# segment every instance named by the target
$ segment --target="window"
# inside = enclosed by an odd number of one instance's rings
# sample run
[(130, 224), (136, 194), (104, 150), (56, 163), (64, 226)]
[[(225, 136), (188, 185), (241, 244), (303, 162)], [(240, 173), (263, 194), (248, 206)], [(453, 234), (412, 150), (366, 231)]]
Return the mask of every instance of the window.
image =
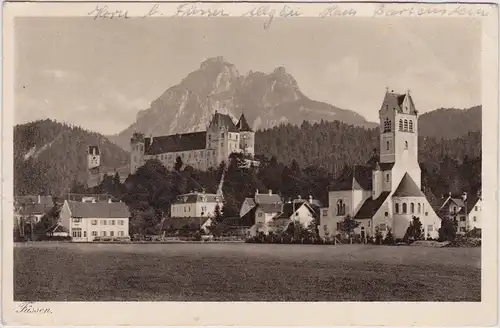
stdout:
[(427, 230), (429, 231), (427, 232), (432, 232), (433, 230), (433, 225), (428, 225)]
[(428, 212), (425, 212), (425, 216), (428, 216)]
[(91, 220), (91, 225), (97, 225), (98, 221), (99, 220)]
[(388, 172), (386, 175), (386, 182), (389, 182), (390, 180), (390, 175)]
[(408, 121), (406, 118), (404, 121), (404, 130), (405, 132), (408, 131)]
[(329, 215), (328, 214), (328, 210), (326, 209), (325, 209), (322, 211), (322, 215), (325, 216)]
[(115, 225), (115, 220), (110, 220), (110, 225)]
[(107, 223), (107, 221), (105, 220), (101, 220), (100, 224), (101, 222), (101, 225), (106, 225)]
[(118, 220), (118, 225), (124, 225), (124, 220)]
[(380, 224), (379, 226), (379, 230), (382, 231), (386, 231), (387, 229), (387, 228), (386, 224)]
[(87, 231), (84, 231), (83, 233), (83, 237), (87, 237)]
[(110, 231), (110, 236), (113, 237), (114, 235), (114, 231)]
[(221, 135), (221, 137), (224, 137), (224, 132), (222, 132)]
[(386, 143), (386, 150), (390, 150), (390, 143), (388, 140)]
[(259, 212), (258, 215), (258, 217), (262, 217), (263, 213), (261, 212)]
[(466, 221), (465, 216), (460, 216), (460, 221)]
[(101, 236), (105, 237), (106, 235), (106, 231), (101, 231)]
[(72, 231), (72, 237), (75, 238), (81, 238), (82, 236), (82, 229), (80, 228), (73, 228)]
[(412, 214), (415, 213), (415, 208), (414, 203), (411, 203), (410, 206), (410, 210)]
[(119, 237), (123, 237), (124, 236), (124, 232), (123, 231), (119, 231), (118, 234)]
[(384, 133), (387, 132), (391, 132), (391, 128), (392, 126), (391, 121), (387, 118), (385, 118), (384, 123)]
[(411, 120), (409, 120), (409, 131), (412, 132), (413, 132), (413, 121)]
[(395, 213), (398, 214), (399, 212), (399, 204), (397, 203), (395, 203)]
[(475, 222), (477, 221), (476, 216), (473, 217), (473, 218), (474, 223)]
[(385, 217), (388, 217), (388, 214), (390, 213), (386, 212), (384, 214)]
[(401, 118), (399, 121), (399, 130), (402, 131), (403, 131), (403, 121)]
[(408, 141), (405, 141), (405, 150), (409, 149), (408, 148)]
[(421, 205), (422, 204), (418, 203), (418, 212), (420, 215), (421, 211)]
[(341, 230), (341, 223), (339, 222), (336, 223), (336, 228), (337, 230)]
[(464, 227), (460, 227), (460, 232), (466, 232), (466, 228)]
[(478, 211), (478, 206), (475, 206), (475, 211)]
[(372, 226), (371, 225), (371, 221), (369, 219), (368, 221), (368, 227)]
[(73, 222), (76, 223), (81, 223), (82, 219), (80, 218), (73, 218)]
[(339, 199), (337, 202), (337, 216), (341, 216), (345, 215), (345, 208), (346, 210), (345, 203), (342, 201), (344, 200)]
[(402, 205), (402, 210), (403, 214), (406, 214), (407, 212), (407, 205), (408, 204), (404, 203)]
[(94, 237), (98, 236), (97, 231), (92, 231), (92, 236)]

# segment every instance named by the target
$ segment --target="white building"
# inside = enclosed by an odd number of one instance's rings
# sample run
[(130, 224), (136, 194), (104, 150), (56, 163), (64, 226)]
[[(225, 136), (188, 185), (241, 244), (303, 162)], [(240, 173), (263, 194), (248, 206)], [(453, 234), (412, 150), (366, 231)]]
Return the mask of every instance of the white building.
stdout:
[(338, 233), (339, 224), (348, 214), (362, 224), (355, 230), (363, 237), (374, 236), (377, 226), (384, 236), (390, 228), (395, 238), (403, 238), (413, 217), (418, 217), (422, 223), (425, 236), (437, 237), (441, 221), (421, 190), (421, 171), (418, 161), (418, 114), (409, 91), (404, 94), (398, 94), (387, 91), (379, 111), (380, 125), (380, 154), (378, 159), (376, 155), (365, 165), (357, 165), (345, 171), (333, 185), (329, 192), (329, 208), (322, 208), (320, 233), (324, 236), (326, 231), (330, 236)]
[(179, 195), (176, 199), (171, 205), (171, 217), (174, 218), (199, 217), (212, 217), (214, 214), (216, 206), (219, 205), (221, 212), (222, 210), (222, 199), (217, 194), (213, 194), (201, 192), (193, 192), (187, 194)]
[(134, 134), (131, 140), (131, 158), (130, 173), (134, 174), (138, 168), (142, 166), (147, 160), (154, 159), (160, 160), (168, 170), (172, 170), (175, 166), (178, 157), (181, 159), (183, 164), (201, 170), (218, 167), (223, 161), (227, 162), (231, 153), (241, 153), (247, 156), (249, 161), (253, 162), (254, 152), (254, 140), (255, 134), (250, 128), (243, 113), (236, 125), (230, 116), (215, 112), (209, 125), (207, 131), (154, 137), (146, 137), (142, 134), (138, 133)]
[(480, 193), (466, 197), (465, 202), (462, 196), (455, 197), (450, 194), (445, 200), (439, 210), (440, 218), (448, 218), (457, 221), (457, 234), (463, 234), (475, 228), (481, 229), (481, 223), (482, 201)]
[(125, 239), (129, 237), (129, 223), (130, 213), (127, 206), (121, 202), (117, 202), (73, 201), (66, 200), (63, 205), (60, 215), (60, 225), (69, 231), (73, 241), (82, 242), (91, 242), (98, 237), (101, 239)]
[(291, 223), (300, 225), (304, 228), (309, 228), (313, 224), (315, 225), (318, 220), (319, 216), (317, 212), (317, 208), (313, 200), (311, 196), (308, 201), (300, 198), (283, 204), (282, 211), (273, 218), (273, 223), (270, 224), (278, 230), (286, 230)]

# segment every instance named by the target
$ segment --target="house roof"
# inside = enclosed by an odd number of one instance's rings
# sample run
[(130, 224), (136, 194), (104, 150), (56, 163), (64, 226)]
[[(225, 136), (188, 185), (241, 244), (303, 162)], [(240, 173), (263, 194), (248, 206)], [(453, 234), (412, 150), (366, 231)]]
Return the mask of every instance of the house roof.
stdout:
[[(444, 214), (448, 213), (448, 209), (444, 208), (450, 201), (454, 202), (460, 209), (457, 214), (464, 214), (465, 212), (465, 204), (462, 198), (456, 197), (448, 197), (443, 204), (439, 209), (440, 213)], [(474, 208), (477, 203), (481, 198), (479, 195), (475, 194), (467, 197), (467, 213), (469, 214)]]
[(276, 194), (256, 194), (254, 197), (254, 202), (257, 204), (281, 204), (282, 202), (282, 200), (280, 196)]
[(47, 206), (53, 206), (54, 202), (53, 201), (53, 197), (51, 196), (25, 195), (27, 196), (15, 196), (15, 202), (17, 206), (20, 206), (34, 204), (36, 203), (43, 204)]
[(172, 152), (179, 152), (193, 150), (200, 150), (206, 148), (206, 132), (194, 132), (192, 133), (178, 134), (165, 136), (161, 136), (150, 138), (145, 138), (145, 155), (153, 155)]
[(404, 94), (400, 94), (392, 92), (386, 92), (382, 105), (382, 109), (386, 108), (396, 110), (399, 114), (404, 112), (403, 108), (403, 104), (407, 98), (409, 105), (408, 113), (413, 115), (417, 114), (413, 100), (409, 93)]
[(395, 191), (393, 195), (393, 197), (425, 197), (424, 193), (418, 187), (414, 181), (408, 173), (405, 173), (405, 174), (402, 179)]
[(93, 145), (88, 147), (88, 153), (94, 155), (98, 155), (100, 154), (99, 147), (95, 145)]
[(53, 206), (54, 205), (49, 205), (38, 203), (34, 203), (36, 204), (30, 204), (22, 205), (17, 211), (18, 214), (23, 215), (39, 215), (47, 213)]
[(238, 129), (229, 115), (216, 112), (213, 116), (211, 122), (210, 121), (210, 126), (214, 125), (226, 128), (228, 132), (238, 132)]
[(216, 194), (204, 193), (193, 192), (193, 193), (184, 194), (177, 196), (177, 197), (173, 203), (173, 204), (190, 203), (203, 202), (216, 203), (220, 201), (220, 197)]
[(257, 208), (256, 206), (252, 208), (241, 217), (240, 219), (247, 224), (250, 224), (250, 226), (254, 224), (255, 224), (255, 213)]
[(242, 114), (237, 124), (237, 127), (239, 131), (244, 132), (253, 132), (248, 123), (243, 113)]
[(275, 220), (282, 219), (288, 219), (293, 215), (294, 211), (295, 209), (295, 211), (303, 205), (303, 203), (297, 204), (296, 203), (294, 208), (294, 204), (290, 202), (288, 202), (284, 204), (283, 205), (281, 212), (276, 215), (273, 219)]
[(366, 200), (358, 211), (354, 217), (354, 219), (361, 219), (372, 218), (376, 213), (382, 205), (387, 198), (390, 193), (391, 192), (382, 192), (379, 196), (378, 198), (374, 199), (371, 197)]
[(113, 203), (103, 202), (95, 202), (97, 203), (87, 202), (67, 201), (71, 212), (71, 217), (88, 218), (130, 218), (130, 213), (128, 208), (125, 203), (117, 202)]
[(282, 211), (282, 205), (281, 203), (277, 204), (267, 204), (263, 203), (265, 204), (258, 204), (256, 207), (256, 208), (261, 210), (266, 213), (277, 213)]
[(330, 186), (329, 190), (332, 191), (357, 190), (371, 190), (372, 186), (372, 169), (370, 166), (360, 165), (355, 165), (351, 168), (349, 168), (343, 172), (339, 178)]
[(188, 217), (184, 218), (165, 218), (161, 223), (161, 230), (179, 230), (184, 228), (188, 226), (190, 230), (199, 230), (206, 222), (210, 218), (206, 217)]

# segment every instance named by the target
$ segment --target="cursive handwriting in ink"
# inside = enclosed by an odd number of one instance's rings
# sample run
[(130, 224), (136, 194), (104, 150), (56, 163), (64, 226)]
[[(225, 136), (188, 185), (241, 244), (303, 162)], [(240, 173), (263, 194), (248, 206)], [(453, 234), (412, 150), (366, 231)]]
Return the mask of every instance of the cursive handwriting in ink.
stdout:
[(385, 4), (381, 4), (374, 10), (373, 16), (446, 16), (488, 16), (488, 12), (482, 9), (474, 9), (476, 10), (468, 9), (463, 6), (458, 6), (451, 9), (448, 9), (440, 7), (431, 7), (433, 6), (417, 8), (419, 7), (405, 7), (387, 8)]
[(107, 5), (103, 6), (96, 5), (96, 6), (92, 11), (87, 14), (90, 16), (94, 16), (94, 20), (98, 19), (99, 18), (104, 18), (108, 19), (121, 18), (128, 19), (128, 11), (119, 9), (120, 10), (110, 10), (108, 6)]
[(24, 302), (20, 304), (16, 310), (16, 313), (39, 313), (50, 314), (52, 313), (50, 308), (36, 307), (34, 302)]
[(280, 12), (280, 17), (297, 17), (302, 15), (302, 13), (298, 10), (293, 8), (288, 5), (285, 5)]
[(351, 8), (344, 9), (339, 7), (338, 5), (334, 5), (327, 8), (323, 11), (321, 12), (319, 16), (323, 18), (325, 17), (340, 16), (356, 16), (357, 12), (357, 11)]
[(154, 4), (152, 8), (143, 16), (142, 16), (143, 18), (157, 16), (163, 16), (163, 13), (159, 11), (159, 4)]
[(271, 24), (276, 14), (276, 10), (275, 9), (271, 9), (269, 5), (265, 5), (263, 6), (255, 7), (241, 16), (246, 17), (265, 17), (269, 18), (265, 21), (264, 25), (264, 29), (268, 29)]
[(178, 6), (176, 13), (172, 16), (178, 16), (182, 17), (191, 16), (202, 16), (209, 17), (226, 16), (230, 16), (222, 9), (217, 9), (211, 8), (205, 9), (201, 8), (194, 4), (185, 3)]

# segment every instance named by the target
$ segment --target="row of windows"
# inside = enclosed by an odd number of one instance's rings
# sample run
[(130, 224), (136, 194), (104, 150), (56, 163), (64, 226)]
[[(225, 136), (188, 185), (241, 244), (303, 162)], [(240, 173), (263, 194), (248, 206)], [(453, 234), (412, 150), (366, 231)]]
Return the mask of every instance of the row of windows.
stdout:
[[(402, 202), (401, 207), (399, 203), (395, 203), (395, 214), (418, 214), (422, 213), (423, 208), (423, 204), (419, 203), (417, 203), (416, 209), (415, 207), (415, 203), (411, 202), (409, 207), (410, 207), (408, 210), (408, 205), (407, 203), (403, 203)], [(429, 214), (426, 211), (425, 215)]]
[[(405, 120), (401, 119), (399, 121), (399, 131), (409, 132), (413, 132), (413, 120), (403, 119)], [(390, 119), (388, 118), (384, 119), (383, 130), (384, 133), (393, 131), (392, 130), (392, 123)]]
[(106, 219), (99, 220), (93, 219), (95, 220), (91, 220), (91, 225), (98, 225), (98, 223), (101, 225), (124, 225), (125, 221), (126, 220), (104, 220)]
[[(72, 237), (75, 238), (86, 238), (87, 236), (87, 231), (82, 231), (82, 229), (80, 228), (73, 228), (72, 231)], [(124, 231), (117, 231), (115, 234), (115, 231), (109, 231), (109, 235), (111, 237), (117, 236), (122, 237), (125, 235)], [(105, 237), (108, 236), (108, 232), (106, 231), (101, 231), (101, 236)], [(92, 231), (92, 235), (93, 237), (97, 237), (98, 236), (98, 232), (96, 231)]]

